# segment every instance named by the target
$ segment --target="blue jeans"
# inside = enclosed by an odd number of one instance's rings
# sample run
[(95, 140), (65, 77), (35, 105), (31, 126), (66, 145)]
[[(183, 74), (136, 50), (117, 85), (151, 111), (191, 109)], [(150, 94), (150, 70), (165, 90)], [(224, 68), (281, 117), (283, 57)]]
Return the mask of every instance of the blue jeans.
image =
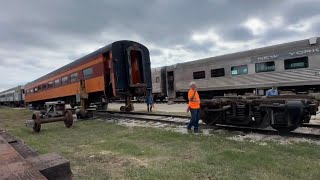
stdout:
[(189, 131), (192, 127), (193, 125), (194, 129), (194, 130), (198, 130), (199, 126), (200, 114), (200, 109), (190, 109), (191, 114), (191, 118), (189, 123), (187, 127), (187, 128)]

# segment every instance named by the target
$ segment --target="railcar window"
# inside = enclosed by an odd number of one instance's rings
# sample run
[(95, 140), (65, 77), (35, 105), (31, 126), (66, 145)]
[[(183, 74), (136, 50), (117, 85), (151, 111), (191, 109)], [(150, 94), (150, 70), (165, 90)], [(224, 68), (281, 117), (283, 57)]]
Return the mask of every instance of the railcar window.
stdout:
[(52, 88), (53, 86), (53, 82), (52, 81), (48, 83), (48, 88)]
[(88, 68), (88, 69), (83, 70), (83, 74), (85, 79), (92, 77), (93, 73), (93, 69), (92, 68)]
[(231, 67), (231, 74), (232, 76), (239, 75), (248, 74), (248, 69), (247, 65), (241, 65), (239, 66), (235, 66)]
[(47, 88), (47, 84), (43, 84), (42, 86), (42, 90), (48, 89)]
[(38, 90), (38, 88), (34, 88), (34, 92), (37, 92)]
[(71, 81), (71, 83), (78, 81), (78, 73), (75, 73), (70, 75)]
[(255, 72), (257, 73), (262, 72), (266, 72), (275, 71), (275, 62), (273, 61), (269, 61), (271, 62), (267, 62), (257, 63), (255, 65)]
[(38, 85), (38, 90), (41, 91), (42, 89), (42, 85), (40, 85), (39, 87)]
[(62, 84), (67, 84), (68, 82), (68, 78), (69, 80), (68, 76), (64, 77), (62, 79)]
[(159, 83), (160, 81), (160, 77), (156, 77), (156, 83)]
[(298, 58), (288, 59), (284, 60), (284, 65), (286, 70), (291, 69), (306, 68), (308, 68), (308, 57), (302, 57)]
[(30, 92), (33, 93), (34, 91), (35, 90), (31, 89)]
[(211, 72), (211, 77), (220, 77), (225, 76), (225, 72), (224, 68), (220, 68), (216, 69), (212, 69)]
[(205, 71), (199, 71), (197, 72), (193, 72), (193, 78), (196, 79), (204, 79), (205, 77)]
[(56, 87), (60, 85), (60, 79), (58, 79), (54, 81), (54, 86)]

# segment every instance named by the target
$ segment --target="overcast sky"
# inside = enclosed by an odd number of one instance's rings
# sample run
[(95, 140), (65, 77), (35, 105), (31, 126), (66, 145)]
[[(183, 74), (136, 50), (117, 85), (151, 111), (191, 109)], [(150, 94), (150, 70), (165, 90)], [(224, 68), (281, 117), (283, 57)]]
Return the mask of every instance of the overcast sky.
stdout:
[(95, 1), (83, 0), (0, 0), (0, 91), (21, 84), (31, 81), (93, 51), (114, 41), (126, 39), (137, 41), (148, 47), (151, 54), (152, 67), (155, 67), (193, 60), (270, 45), (305, 39), (310, 37), (319, 36), (320, 22), (320, 0), (200, 0), (99, 0)]

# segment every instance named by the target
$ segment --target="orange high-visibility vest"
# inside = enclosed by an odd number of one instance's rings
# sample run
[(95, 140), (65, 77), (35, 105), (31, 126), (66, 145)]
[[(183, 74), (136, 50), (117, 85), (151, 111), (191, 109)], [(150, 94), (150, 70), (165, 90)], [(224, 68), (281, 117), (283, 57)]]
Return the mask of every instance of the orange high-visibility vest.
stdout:
[[(194, 97), (193, 101), (190, 101), (190, 99), (193, 95), (194, 94), (194, 90), (192, 89), (190, 89), (188, 93), (189, 107), (192, 109), (199, 109), (200, 107), (200, 100), (198, 92), (196, 92)], [(197, 102), (194, 102), (195, 101)]]

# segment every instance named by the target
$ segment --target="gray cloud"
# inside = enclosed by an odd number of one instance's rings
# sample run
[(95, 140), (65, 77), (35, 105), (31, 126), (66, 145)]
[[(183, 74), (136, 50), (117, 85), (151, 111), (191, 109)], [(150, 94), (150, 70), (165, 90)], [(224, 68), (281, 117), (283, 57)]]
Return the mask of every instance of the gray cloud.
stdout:
[[(320, 22), (318, 15), (320, 7), (314, 4), (318, 1), (278, 0), (261, 1), (251, 0), (240, 1), (226, 0), (205, 0), (201, 1), (187, 0), (138, 0), (134, 1), (126, 0), (110, 1), (106, 0), (93, 2), (84, 0), (70, 0), (42, 1), (30, 0), (26, 2), (14, 0), (4, 2), (0, 8), (0, 68), (1, 82), (10, 81), (11, 85), (4, 83), (0, 84), (0, 90), (6, 89), (16, 83), (25, 83), (34, 79), (68, 63), (100, 47), (120, 39), (129, 39), (138, 41), (146, 45), (150, 50), (153, 67), (180, 62), (258, 47), (269, 45), (273, 42), (284, 42), (306, 38), (317, 35)], [(260, 33), (254, 34), (252, 30), (243, 24), (251, 18), (264, 22)], [(206, 40), (198, 41), (192, 38), (194, 34), (204, 35), (208, 31), (213, 31), (219, 39), (214, 39), (210, 34), (205, 36)], [(311, 22), (311, 26), (302, 31), (294, 29), (303, 25)], [(275, 26), (273, 19), (278, 17), (283, 21)]]
[(219, 33), (222, 35), (223, 39), (227, 40), (236, 41), (244, 41), (249, 40), (253, 38), (255, 38), (254, 37), (251, 31), (246, 28), (242, 26), (237, 26), (233, 28), (232, 27), (224, 30), (221, 30)]

